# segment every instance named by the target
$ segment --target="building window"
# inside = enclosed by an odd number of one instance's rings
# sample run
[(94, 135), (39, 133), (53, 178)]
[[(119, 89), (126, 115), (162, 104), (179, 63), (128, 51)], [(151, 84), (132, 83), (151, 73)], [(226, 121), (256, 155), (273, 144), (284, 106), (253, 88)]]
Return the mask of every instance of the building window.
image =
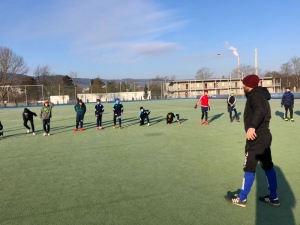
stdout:
[(197, 87), (199, 87), (199, 83), (197, 83)]

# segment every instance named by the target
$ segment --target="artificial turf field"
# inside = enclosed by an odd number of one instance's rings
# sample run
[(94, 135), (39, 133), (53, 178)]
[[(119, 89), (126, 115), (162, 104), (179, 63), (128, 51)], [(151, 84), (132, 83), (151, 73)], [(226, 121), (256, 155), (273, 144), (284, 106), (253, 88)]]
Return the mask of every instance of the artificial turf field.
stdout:
[[(44, 137), (41, 122), (35, 116), (36, 136), (28, 134), (23, 126), (21, 114), (24, 108), (0, 109), (0, 119), (4, 126), (4, 137), (0, 142), (0, 224), (28, 224), (32, 225), (41, 224), (142, 224), (164, 225), (189, 224), (259, 224), (270, 224), (287, 225), (300, 224), (300, 180), (299, 139), (300, 117), (300, 102), (295, 102), (295, 123), (282, 121), (283, 113), (279, 100), (271, 100), (272, 118), (270, 126), (273, 137), (272, 148), (273, 159), (277, 173), (281, 206), (275, 207), (258, 201), (258, 197), (268, 194), (267, 184), (262, 170), (258, 166), (255, 183), (248, 198), (247, 207), (243, 208), (229, 204), (223, 196), (228, 193), (235, 192), (241, 187), (243, 175), (245, 133), (243, 129), (242, 117), (245, 100), (238, 100), (237, 109), (241, 114), (241, 122), (230, 123), (225, 100), (211, 100), (211, 110), (209, 114), (210, 126), (199, 125), (201, 110), (192, 108), (197, 100), (167, 100), (165, 101), (133, 102), (124, 102), (123, 130), (113, 129), (111, 103), (104, 103), (103, 130), (95, 130), (94, 104), (87, 104), (84, 132), (74, 132), (75, 116), (73, 106), (57, 106), (53, 108), (53, 116), (51, 120), (51, 136)], [(138, 112), (141, 105), (151, 110), (150, 119), (151, 126), (139, 126)], [(168, 126), (164, 120), (168, 112), (180, 113), (181, 125), (174, 123)], [(31, 110), (39, 114), (41, 107), (32, 107)]]

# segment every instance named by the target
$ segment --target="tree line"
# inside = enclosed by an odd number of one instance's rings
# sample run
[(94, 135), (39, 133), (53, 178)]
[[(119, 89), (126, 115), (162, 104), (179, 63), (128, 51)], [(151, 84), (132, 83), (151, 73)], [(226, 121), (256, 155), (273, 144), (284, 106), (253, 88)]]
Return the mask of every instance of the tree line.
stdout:
[(25, 75), (30, 71), (23, 57), (16, 54), (11, 48), (0, 46), (0, 99), (2, 103), (9, 101), (10, 102), (19, 102), (23, 101), (34, 102), (45, 100), (43, 98), (48, 98), (52, 95), (69, 95), (71, 99), (76, 100), (76, 93), (111, 93), (131, 91), (145, 91), (144, 98), (148, 97), (150, 90), (152, 98), (160, 98), (164, 96), (167, 91), (165, 86), (165, 82), (176, 78), (175, 76), (167, 77), (159, 76), (144, 83), (135, 82), (135, 81), (128, 82), (126, 81), (118, 82), (114, 80), (104, 81), (99, 77), (92, 79), (89, 87), (86, 87), (77, 82), (78, 75), (77, 72), (71, 72), (66, 75), (55, 74), (48, 65), (39, 65), (33, 69), (33, 76)]

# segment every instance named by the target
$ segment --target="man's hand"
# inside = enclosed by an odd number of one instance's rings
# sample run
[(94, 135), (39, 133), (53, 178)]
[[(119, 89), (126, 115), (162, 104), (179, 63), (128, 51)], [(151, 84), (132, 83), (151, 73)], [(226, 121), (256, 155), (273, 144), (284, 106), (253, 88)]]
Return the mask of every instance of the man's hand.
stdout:
[(281, 107), (283, 107), (283, 104), (281, 104)]
[(39, 118), (40, 121), (42, 121), (42, 118)]
[(195, 105), (194, 108), (197, 109), (197, 105)]
[(255, 128), (249, 128), (247, 131), (247, 135), (246, 133), (247, 137), (247, 140), (255, 140), (257, 136), (257, 134), (255, 132)]

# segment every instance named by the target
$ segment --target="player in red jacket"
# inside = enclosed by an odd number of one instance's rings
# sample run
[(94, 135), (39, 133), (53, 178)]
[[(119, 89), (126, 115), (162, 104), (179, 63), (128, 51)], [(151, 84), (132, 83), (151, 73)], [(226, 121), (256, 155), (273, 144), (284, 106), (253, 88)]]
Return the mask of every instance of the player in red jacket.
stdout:
[[(196, 109), (199, 103), (201, 102), (202, 115), (200, 123), (201, 126), (204, 122), (205, 124), (205, 125), (209, 125), (208, 118), (208, 113), (210, 109), (209, 99), (208, 92), (207, 90), (204, 90), (204, 95), (201, 96), (197, 102), (194, 108)], [(205, 114), (205, 122), (203, 120)]]

